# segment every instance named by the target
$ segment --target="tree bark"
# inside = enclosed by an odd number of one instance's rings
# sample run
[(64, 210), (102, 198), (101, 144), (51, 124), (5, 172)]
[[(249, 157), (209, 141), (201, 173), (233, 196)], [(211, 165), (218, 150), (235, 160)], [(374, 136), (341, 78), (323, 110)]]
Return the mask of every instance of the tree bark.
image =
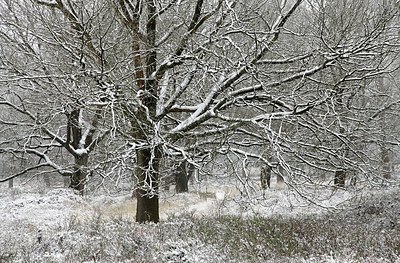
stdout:
[(186, 161), (182, 161), (178, 166), (176, 171), (175, 174), (175, 182), (176, 186), (175, 189), (176, 193), (179, 193), (188, 192), (188, 186), (189, 176), (187, 172), (186, 165)]
[(88, 156), (87, 154), (83, 154), (75, 157), (75, 165), (74, 172), (71, 177), (71, 180), (70, 187), (78, 191), (81, 196), (82, 194), (83, 196), (85, 187), (87, 180), (87, 170), (86, 170), (88, 163)]
[(159, 163), (161, 156), (159, 149), (155, 148), (153, 154), (151, 149), (140, 149), (136, 150), (137, 165), (136, 170), (138, 181), (136, 192), (137, 201), (136, 218), (136, 222), (142, 223), (146, 222), (150, 222), (159, 223), (159, 193), (158, 189), (159, 179)]
[[(136, 139), (145, 142), (147, 146), (136, 150), (136, 174), (138, 181), (136, 191), (137, 200), (136, 221), (141, 223), (146, 222), (150, 222), (159, 223), (159, 167), (161, 156), (161, 149), (148, 143), (155, 134), (153, 123), (148, 121), (149, 118), (153, 120), (156, 114), (158, 83), (153, 74), (156, 70), (157, 58), (156, 39), (157, 19), (155, 2), (151, 0), (143, 2), (147, 8), (146, 36), (147, 52), (145, 59), (145, 75), (141, 72), (145, 78), (144, 84), (136, 75), (136, 81), (139, 89), (145, 91), (141, 101), (144, 107), (139, 110), (135, 117), (140, 121), (134, 120), (133, 131), (136, 135)], [(138, 53), (137, 62), (143, 63), (140, 56), (141, 47), (133, 45), (133, 51)], [(136, 71), (144, 70), (135, 64)], [(139, 17), (132, 19), (139, 25)], [(138, 34), (138, 27), (136, 27), (133, 32)]]
[(385, 179), (391, 179), (391, 171), (390, 160), (389, 149), (383, 145), (381, 147), (381, 151), (382, 169), (382, 177)]
[(264, 190), (268, 188), (270, 188), (271, 174), (271, 167), (269, 166), (263, 166), (261, 169), (260, 178), (261, 184), (261, 188)]
[(345, 187), (346, 172), (343, 170), (339, 170), (335, 171), (334, 181), (334, 185), (337, 187), (343, 187), (341, 188)]

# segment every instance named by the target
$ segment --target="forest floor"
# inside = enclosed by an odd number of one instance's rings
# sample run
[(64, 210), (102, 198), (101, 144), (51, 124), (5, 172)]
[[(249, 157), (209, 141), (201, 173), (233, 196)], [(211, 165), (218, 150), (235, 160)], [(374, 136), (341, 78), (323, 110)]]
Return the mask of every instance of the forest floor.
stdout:
[(232, 186), (220, 186), (194, 187), (189, 193), (173, 194), (173, 190), (162, 195), (160, 202), (161, 224), (138, 224), (134, 222), (135, 201), (130, 194), (114, 196), (101, 194), (81, 197), (66, 189), (53, 189), (40, 193), (28, 192), (23, 189), (0, 189), (0, 262), (400, 262), (400, 188), (352, 190), (310, 190), (307, 194), (317, 202), (313, 204), (284, 188), (268, 190), (263, 194), (257, 190), (249, 199)]

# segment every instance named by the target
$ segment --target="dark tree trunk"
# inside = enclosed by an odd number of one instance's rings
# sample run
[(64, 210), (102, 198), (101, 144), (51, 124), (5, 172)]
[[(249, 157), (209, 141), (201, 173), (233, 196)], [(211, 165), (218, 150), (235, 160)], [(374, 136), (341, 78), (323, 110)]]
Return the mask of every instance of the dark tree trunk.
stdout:
[(261, 184), (261, 188), (264, 190), (268, 188), (270, 188), (271, 174), (271, 167), (269, 166), (263, 166), (261, 169), (260, 178)]
[(192, 163), (189, 163), (188, 166), (188, 179), (190, 179), (194, 177), (195, 176), (195, 172), (196, 168)]
[(71, 181), (70, 186), (72, 189), (76, 190), (80, 193), (79, 194), (83, 195), (87, 179), (88, 173), (87, 175), (88, 156), (87, 154), (83, 154), (76, 157), (75, 158), (75, 163), (74, 172), (71, 177)]
[[(346, 136), (347, 132), (348, 132), (346, 127), (347, 125), (346, 116), (347, 110), (350, 106), (351, 100), (348, 98), (346, 103), (344, 93), (345, 92), (344, 87), (340, 85), (336, 85), (334, 88), (336, 93), (336, 108), (338, 123), (337, 122), (339, 132), (342, 136)], [(334, 176), (334, 186), (341, 188), (345, 187), (346, 175), (347, 171), (345, 169), (341, 170), (336, 170)], [(348, 156), (349, 152), (349, 147), (341, 141), (339, 139), (338, 146), (341, 149), (339, 153), (342, 158), (339, 159), (337, 164), (345, 166), (345, 161)], [(343, 74), (343, 70), (340, 68), (332, 68), (332, 73), (335, 81), (339, 81), (339, 76)]]
[(136, 221), (142, 223), (146, 222), (150, 222), (159, 223), (159, 197), (158, 186), (159, 176), (158, 172), (159, 168), (159, 163), (161, 155), (157, 147), (153, 156), (151, 149), (139, 149), (136, 151), (137, 165), (136, 172), (138, 180), (137, 188), (136, 193), (137, 200)]
[(77, 190), (82, 196), (84, 191), (86, 180), (86, 169), (88, 162), (88, 153), (78, 154), (75, 151), (81, 148), (80, 144), (82, 137), (82, 129), (79, 122), (81, 111), (80, 109), (75, 109), (68, 114), (67, 139), (66, 146), (70, 153), (74, 155), (74, 170), (71, 176), (70, 181), (70, 188)]
[(346, 172), (343, 170), (339, 170), (335, 171), (334, 181), (334, 185), (337, 187), (343, 187), (341, 188), (345, 187)]
[(187, 172), (186, 165), (186, 161), (182, 161), (178, 166), (176, 171), (175, 174), (175, 179), (176, 189), (175, 187), (176, 193), (178, 193), (188, 192), (188, 186), (189, 176)]

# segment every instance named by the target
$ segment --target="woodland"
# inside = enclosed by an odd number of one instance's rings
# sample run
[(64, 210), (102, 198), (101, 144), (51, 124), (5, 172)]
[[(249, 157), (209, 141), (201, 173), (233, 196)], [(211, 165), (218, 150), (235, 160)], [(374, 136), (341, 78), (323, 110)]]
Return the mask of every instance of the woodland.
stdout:
[(230, 190), (217, 192), (215, 198), (220, 201), (230, 195), (240, 197), (242, 202), (252, 202), (261, 199), (268, 200), (273, 188), (283, 188), (312, 205), (327, 206), (316, 192), (350, 191), (365, 194), (366, 189), (398, 189), (400, 168), (399, 141), (399, 94), (400, 2), (392, 0), (198, 0), (194, 1), (184, 0), (32, 0), (22, 1), (0, 0), (0, 183), (3, 190), (17, 188), (32, 182), (44, 189), (69, 188), (82, 198), (98, 193), (112, 195), (127, 194), (135, 200), (136, 222), (160, 222), (160, 202), (171, 192), (181, 193), (204, 187), (211, 182), (221, 189), (227, 184)]

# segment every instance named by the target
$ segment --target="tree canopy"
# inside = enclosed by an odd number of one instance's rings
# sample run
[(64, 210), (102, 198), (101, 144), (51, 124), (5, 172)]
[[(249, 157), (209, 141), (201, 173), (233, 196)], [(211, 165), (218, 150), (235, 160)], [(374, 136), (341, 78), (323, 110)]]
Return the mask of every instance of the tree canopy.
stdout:
[(28, 160), (26, 166), (0, 179), (4, 181), (29, 172), (55, 171), (62, 175), (71, 177), (71, 187), (83, 192), (90, 174), (106, 177), (121, 173), (134, 174), (138, 201), (137, 221), (158, 221), (158, 180), (164, 176), (161, 161), (166, 158), (185, 160), (195, 166), (200, 167), (209, 160), (221, 160), (225, 169), (241, 176), (239, 167), (247, 161), (255, 160), (271, 168), (279, 167), (285, 182), (296, 191), (305, 185), (330, 183), (319, 180), (322, 174), (331, 174), (340, 183), (340, 176), (354, 173), (359, 180), (377, 183), (376, 178), (387, 179), (391, 160), (390, 150), (398, 144), (397, 127), (390, 119), (397, 114), (400, 99), (396, 91), (399, 39), (399, 1), (323, 0), (242, 1), (220, 0), (122, 0), (116, 1), (42, 0), (16, 1), (2, 0), (0, 13), (1, 91), (0, 97), (2, 137), (0, 145), (2, 156), (13, 155)]

